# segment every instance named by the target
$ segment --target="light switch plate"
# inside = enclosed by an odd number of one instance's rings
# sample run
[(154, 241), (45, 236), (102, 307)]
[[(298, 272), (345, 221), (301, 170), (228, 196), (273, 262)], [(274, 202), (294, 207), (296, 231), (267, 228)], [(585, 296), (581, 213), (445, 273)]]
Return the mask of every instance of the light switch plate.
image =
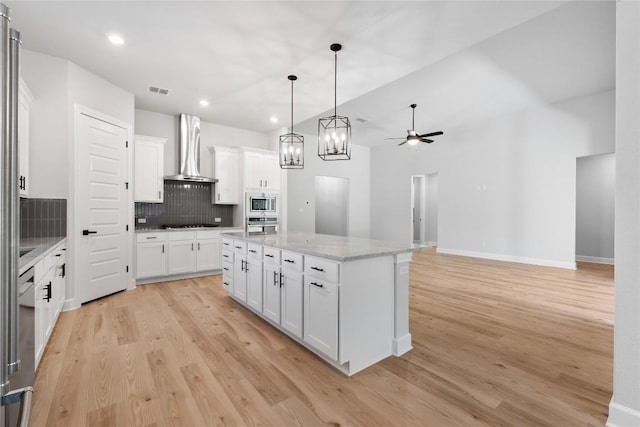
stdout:
[(138, 218), (138, 223), (143, 224), (147, 222), (147, 219), (145, 218)]
[(217, 217), (214, 219), (215, 224), (216, 223), (217, 223), (221, 222), (221, 218)]

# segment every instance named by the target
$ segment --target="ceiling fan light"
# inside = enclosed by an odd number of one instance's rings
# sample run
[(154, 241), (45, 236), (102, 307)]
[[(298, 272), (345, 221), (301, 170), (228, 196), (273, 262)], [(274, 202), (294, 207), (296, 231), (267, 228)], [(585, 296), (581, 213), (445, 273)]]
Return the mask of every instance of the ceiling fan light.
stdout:
[(407, 138), (408, 145), (414, 146), (418, 144), (419, 140), (418, 138), (412, 137), (411, 136)]

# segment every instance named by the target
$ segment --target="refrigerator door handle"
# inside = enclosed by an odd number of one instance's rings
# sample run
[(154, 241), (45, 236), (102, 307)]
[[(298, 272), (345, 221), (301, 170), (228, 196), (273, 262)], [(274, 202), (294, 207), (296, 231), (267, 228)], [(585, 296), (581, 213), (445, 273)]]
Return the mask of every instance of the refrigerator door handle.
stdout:
[(26, 387), (14, 390), (2, 397), (2, 406), (4, 406), (20, 402), (20, 410), (17, 427), (28, 427), (29, 425), (30, 414), (32, 403), (33, 391), (33, 387), (28, 386)]

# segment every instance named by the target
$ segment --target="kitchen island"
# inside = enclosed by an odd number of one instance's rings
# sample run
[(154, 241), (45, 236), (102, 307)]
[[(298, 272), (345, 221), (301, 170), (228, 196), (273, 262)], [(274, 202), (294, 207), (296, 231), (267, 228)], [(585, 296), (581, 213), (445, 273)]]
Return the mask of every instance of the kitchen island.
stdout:
[(223, 233), (222, 263), (223, 267), (223, 285), (233, 299), (248, 308), (347, 375), (352, 375), (391, 355), (400, 356), (412, 348), (408, 320), (408, 300), (409, 268), (412, 252), (423, 249), (421, 245), (357, 238), (304, 233), (282, 233), (271, 235), (252, 235), (245, 233)]

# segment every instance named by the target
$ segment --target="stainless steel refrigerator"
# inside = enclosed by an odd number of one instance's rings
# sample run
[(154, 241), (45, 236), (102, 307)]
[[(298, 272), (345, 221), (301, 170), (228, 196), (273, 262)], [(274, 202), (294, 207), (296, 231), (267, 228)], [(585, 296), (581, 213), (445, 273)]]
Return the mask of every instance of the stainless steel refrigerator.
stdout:
[(0, 408), (0, 426), (12, 427), (19, 426), (28, 426), (34, 378), (33, 329), (34, 312), (33, 273), (28, 271), (20, 277), (18, 267), (19, 245), (18, 131), (17, 120), (20, 65), (19, 61), (20, 43), (20, 32), (10, 28), (9, 7), (0, 3), (0, 359), (0, 392), (2, 406)]

